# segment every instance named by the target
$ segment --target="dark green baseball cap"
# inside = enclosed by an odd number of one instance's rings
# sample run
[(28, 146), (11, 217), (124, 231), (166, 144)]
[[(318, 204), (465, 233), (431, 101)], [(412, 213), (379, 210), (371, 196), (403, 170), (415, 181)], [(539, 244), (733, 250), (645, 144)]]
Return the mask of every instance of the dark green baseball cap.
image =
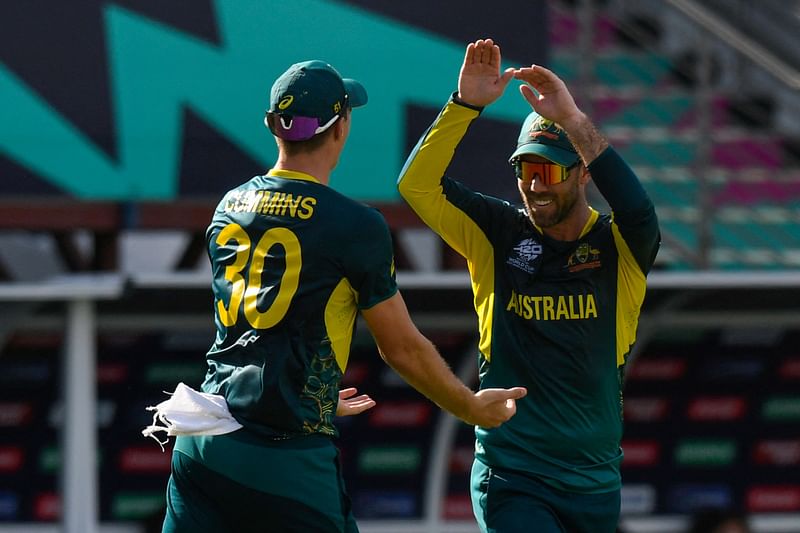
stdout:
[(564, 130), (557, 124), (541, 116), (534, 111), (529, 114), (523, 123), (517, 143), (517, 147), (509, 159), (510, 162), (524, 154), (530, 154), (540, 156), (559, 165), (570, 167), (578, 161), (579, 156)]
[[(347, 107), (358, 107), (367, 104), (367, 93), (363, 85), (354, 79), (344, 78), (328, 63), (318, 60), (312, 60), (292, 64), (273, 84), (270, 94), (270, 104), (267, 113), (277, 115), (280, 119), (273, 121), (272, 132), (279, 137), (289, 140), (306, 140), (330, 127)], [(268, 128), (270, 123), (265, 118)]]

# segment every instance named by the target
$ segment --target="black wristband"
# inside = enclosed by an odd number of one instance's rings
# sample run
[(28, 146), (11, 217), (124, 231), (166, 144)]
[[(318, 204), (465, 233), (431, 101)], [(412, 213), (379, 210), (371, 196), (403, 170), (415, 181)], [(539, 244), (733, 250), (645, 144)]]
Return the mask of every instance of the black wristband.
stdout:
[(463, 101), (463, 100), (458, 97), (458, 91), (456, 91), (451, 95), (451, 100), (455, 103), (461, 106), (480, 112), (484, 109), (485, 106), (476, 106)]

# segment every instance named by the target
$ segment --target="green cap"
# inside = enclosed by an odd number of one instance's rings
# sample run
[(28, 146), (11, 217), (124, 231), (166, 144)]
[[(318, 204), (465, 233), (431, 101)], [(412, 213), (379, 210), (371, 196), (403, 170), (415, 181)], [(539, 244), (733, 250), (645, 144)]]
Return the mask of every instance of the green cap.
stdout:
[(521, 155), (528, 154), (540, 156), (561, 166), (570, 167), (578, 161), (579, 157), (575, 149), (564, 130), (551, 120), (546, 119), (535, 112), (531, 112), (526, 118), (522, 126), (517, 143), (517, 147), (508, 161), (512, 161)]
[(347, 107), (358, 107), (367, 103), (367, 93), (362, 84), (355, 80), (342, 77), (330, 64), (319, 60), (312, 60), (293, 64), (275, 81), (271, 89), (269, 112), (289, 117), (317, 118), (320, 125), (328, 124)]

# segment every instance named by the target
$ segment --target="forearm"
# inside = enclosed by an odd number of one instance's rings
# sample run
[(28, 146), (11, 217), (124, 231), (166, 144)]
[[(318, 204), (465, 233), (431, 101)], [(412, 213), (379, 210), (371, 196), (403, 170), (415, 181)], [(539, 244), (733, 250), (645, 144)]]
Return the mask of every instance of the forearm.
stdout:
[(465, 422), (472, 424), (471, 405), (474, 400), (474, 393), (458, 379), (430, 341), (420, 335), (404, 350), (392, 353), (381, 352), (382, 357), (399, 375), (415, 389), (440, 407)]
[(609, 145), (608, 141), (605, 138), (597, 129), (589, 117), (582, 112), (578, 112), (577, 114), (560, 124), (564, 129), (581, 158), (585, 166), (589, 166)]
[(584, 163), (589, 170), (593, 180), (613, 211), (618, 214), (645, 210), (652, 205), (638, 178), (629, 166), (609, 144), (605, 138), (597, 129), (591, 120), (583, 112), (578, 112), (574, 117), (564, 121), (563, 127)]
[(451, 100), (446, 105), (433, 123), (423, 135), (409, 156), (398, 178), (398, 188), (402, 197), (418, 212), (433, 210), (441, 193), (441, 180), (454, 155), (456, 149), (471, 123), (480, 114), (476, 109), (458, 104)]
[(596, 158), (588, 168), (595, 184), (615, 214), (615, 218), (624, 217), (628, 214), (641, 212), (652, 208), (652, 203), (638, 178), (630, 167), (614, 149), (610, 147)]

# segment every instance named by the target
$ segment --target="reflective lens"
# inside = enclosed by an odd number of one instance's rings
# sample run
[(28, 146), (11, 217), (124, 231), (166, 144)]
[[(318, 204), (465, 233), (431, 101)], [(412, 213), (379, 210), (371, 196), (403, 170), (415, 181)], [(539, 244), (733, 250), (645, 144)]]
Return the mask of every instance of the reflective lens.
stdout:
[(569, 168), (552, 163), (529, 162), (523, 160), (519, 160), (515, 163), (519, 166), (518, 178), (526, 181), (530, 181), (534, 180), (540, 183), (548, 186), (557, 184), (566, 180), (569, 174)]

